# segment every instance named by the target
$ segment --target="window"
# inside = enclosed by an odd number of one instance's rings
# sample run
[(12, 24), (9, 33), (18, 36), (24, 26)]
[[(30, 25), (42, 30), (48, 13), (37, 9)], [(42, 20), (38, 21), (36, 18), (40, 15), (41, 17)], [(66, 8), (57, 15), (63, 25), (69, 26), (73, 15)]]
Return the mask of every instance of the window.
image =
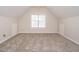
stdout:
[(32, 15), (32, 27), (41, 28), (45, 28), (46, 18), (46, 16), (44, 15)]

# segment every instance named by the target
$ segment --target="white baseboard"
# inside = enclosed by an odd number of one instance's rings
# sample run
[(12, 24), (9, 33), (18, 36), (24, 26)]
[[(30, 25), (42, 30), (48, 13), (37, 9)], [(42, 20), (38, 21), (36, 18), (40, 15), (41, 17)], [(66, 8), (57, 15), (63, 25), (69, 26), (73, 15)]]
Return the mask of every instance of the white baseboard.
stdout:
[(18, 34), (16, 34), (11, 36), (10, 36), (5, 39), (0, 41), (0, 44), (4, 42), (14, 36)]
[(58, 33), (61, 35), (69, 40), (70, 40), (75, 43), (79, 45), (79, 42), (76, 41), (67, 36), (63, 34)]

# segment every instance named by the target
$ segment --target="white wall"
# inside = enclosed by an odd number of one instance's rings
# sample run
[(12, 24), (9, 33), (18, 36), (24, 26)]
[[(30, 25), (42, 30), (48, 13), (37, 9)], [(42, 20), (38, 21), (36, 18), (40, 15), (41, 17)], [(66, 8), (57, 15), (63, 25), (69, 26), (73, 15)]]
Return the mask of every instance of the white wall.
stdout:
[[(7, 17), (1, 17), (0, 15), (0, 43), (1, 43), (8, 39), (16, 34), (17, 34), (17, 19), (15, 19)], [(6, 36), (7, 37), (3, 37), (4, 33)]]
[[(30, 11), (27, 11), (23, 17), (19, 20), (19, 33), (57, 33), (58, 32), (57, 27), (58, 23), (57, 25), (57, 20), (49, 10), (45, 7), (32, 7), (28, 10)], [(31, 25), (31, 15), (33, 14), (41, 14), (46, 15), (46, 28), (38, 29), (32, 28)]]
[(77, 17), (73, 17), (65, 19), (60, 20), (59, 28), (60, 27), (59, 33), (69, 39), (73, 41), (78, 44), (79, 44), (79, 16)]

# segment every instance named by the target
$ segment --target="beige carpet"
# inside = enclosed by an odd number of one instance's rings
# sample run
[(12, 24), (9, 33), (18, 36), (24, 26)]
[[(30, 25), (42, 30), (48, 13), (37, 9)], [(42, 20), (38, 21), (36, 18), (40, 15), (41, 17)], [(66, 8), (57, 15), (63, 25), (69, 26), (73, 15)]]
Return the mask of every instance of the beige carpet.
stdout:
[(43, 33), (39, 34), (40, 33), (36, 34), (38, 33), (34, 34), (36, 33), (32, 34), (33, 33), (29, 34), (30, 33), (26, 34), (21, 34), (17, 35), (14, 37), (1, 44), (0, 45), (0, 51), (3, 52), (75, 52), (79, 51), (79, 46), (71, 41), (65, 38), (58, 34), (54, 34), (48, 33), (47, 34)]

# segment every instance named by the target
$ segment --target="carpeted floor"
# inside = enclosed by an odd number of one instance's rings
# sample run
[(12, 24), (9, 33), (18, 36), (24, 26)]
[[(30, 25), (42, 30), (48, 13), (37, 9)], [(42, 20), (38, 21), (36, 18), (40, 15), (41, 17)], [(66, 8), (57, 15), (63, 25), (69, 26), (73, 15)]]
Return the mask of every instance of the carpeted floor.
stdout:
[(8, 40), (1, 44), (0, 45), (0, 52), (75, 52), (79, 51), (79, 45), (76, 44), (69, 40), (58, 34), (46, 33), (39, 33), (41, 34), (37, 33), (28, 33), (26, 34), (19, 34), (12, 38)]

